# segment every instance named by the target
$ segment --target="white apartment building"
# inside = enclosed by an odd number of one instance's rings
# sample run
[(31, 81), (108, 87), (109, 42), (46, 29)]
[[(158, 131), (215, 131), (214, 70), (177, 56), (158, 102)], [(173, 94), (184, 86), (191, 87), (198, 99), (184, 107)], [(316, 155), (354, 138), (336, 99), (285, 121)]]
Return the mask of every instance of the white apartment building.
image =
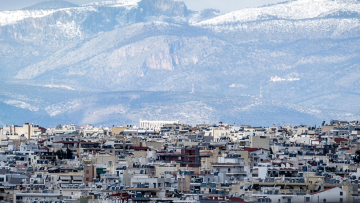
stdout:
[(144, 128), (156, 130), (160, 130), (160, 128), (164, 126), (166, 124), (179, 124), (179, 123), (178, 119), (177, 121), (153, 121), (141, 120), (140, 118), (140, 128)]

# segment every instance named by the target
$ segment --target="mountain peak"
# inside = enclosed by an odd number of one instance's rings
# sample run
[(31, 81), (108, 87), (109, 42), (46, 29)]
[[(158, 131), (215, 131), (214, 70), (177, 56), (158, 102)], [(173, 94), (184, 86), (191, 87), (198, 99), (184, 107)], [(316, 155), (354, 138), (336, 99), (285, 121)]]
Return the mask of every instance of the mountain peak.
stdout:
[(142, 9), (142, 15), (150, 16), (154, 16), (163, 15), (172, 17), (177, 16), (184, 17), (188, 15), (188, 11), (186, 6), (184, 2), (180, 1), (168, 0), (143, 0), (138, 3), (140, 9)]
[(78, 7), (78, 5), (66, 1), (60, 0), (49, 0), (51, 1), (47, 1), (41, 2), (37, 4), (27, 7), (26, 7), (21, 10), (43, 10), (56, 9), (67, 8), (74, 7)]
[(226, 23), (242, 23), (254, 21), (275, 19), (296, 20), (306, 19), (310, 19), (328, 16), (334, 13), (340, 12), (356, 13), (360, 13), (360, 5), (358, 0), (293, 0), (289, 1), (280, 3), (256, 8), (249, 8), (236, 11), (220, 16), (216, 18), (201, 22), (201, 24), (206, 25), (214, 25)]

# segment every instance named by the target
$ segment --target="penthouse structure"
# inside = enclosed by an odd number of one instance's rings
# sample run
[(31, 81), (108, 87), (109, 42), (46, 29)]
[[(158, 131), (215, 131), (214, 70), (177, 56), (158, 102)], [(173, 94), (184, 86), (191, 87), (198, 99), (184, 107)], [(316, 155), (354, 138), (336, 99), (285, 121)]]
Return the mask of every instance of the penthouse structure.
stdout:
[(160, 130), (160, 128), (167, 124), (179, 124), (179, 123), (178, 119), (177, 121), (154, 121), (140, 120), (140, 126), (141, 128), (145, 128), (155, 130)]

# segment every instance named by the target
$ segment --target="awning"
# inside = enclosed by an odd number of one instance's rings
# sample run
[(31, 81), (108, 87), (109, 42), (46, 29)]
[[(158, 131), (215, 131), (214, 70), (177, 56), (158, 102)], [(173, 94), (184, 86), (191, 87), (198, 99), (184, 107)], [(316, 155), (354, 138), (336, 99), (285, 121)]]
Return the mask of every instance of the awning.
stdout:
[(71, 177), (69, 176), (59, 176), (60, 180), (71, 180)]

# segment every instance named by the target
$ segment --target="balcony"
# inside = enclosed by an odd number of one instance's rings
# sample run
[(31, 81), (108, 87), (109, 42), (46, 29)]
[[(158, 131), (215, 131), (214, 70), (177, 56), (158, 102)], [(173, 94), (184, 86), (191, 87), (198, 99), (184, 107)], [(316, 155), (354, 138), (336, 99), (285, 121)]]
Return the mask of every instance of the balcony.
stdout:
[(226, 175), (246, 175), (247, 173), (247, 171), (241, 170), (238, 170), (234, 171), (226, 172)]
[(244, 163), (211, 163), (211, 166), (216, 167), (227, 167), (231, 166), (229, 167), (238, 166), (243, 166), (246, 164)]

